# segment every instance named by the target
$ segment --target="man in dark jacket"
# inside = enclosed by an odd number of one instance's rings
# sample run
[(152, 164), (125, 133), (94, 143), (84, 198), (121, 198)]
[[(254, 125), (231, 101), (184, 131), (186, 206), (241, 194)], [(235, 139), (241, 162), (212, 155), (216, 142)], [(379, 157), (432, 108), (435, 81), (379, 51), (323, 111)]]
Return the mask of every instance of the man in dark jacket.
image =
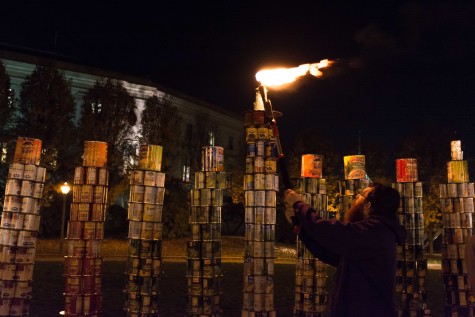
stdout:
[(286, 215), (288, 219), (292, 216), (296, 216), (301, 228), (299, 237), (309, 251), (324, 262), (337, 267), (331, 305), (331, 317), (383, 317), (396, 316), (394, 297), (396, 262), (396, 244), (405, 242), (406, 229), (400, 225), (396, 214), (399, 206), (399, 193), (394, 189), (378, 183), (364, 189), (356, 198), (351, 209), (346, 213), (344, 221), (330, 220), (324, 220), (307, 204), (303, 203), (299, 195), (290, 189), (285, 192)]

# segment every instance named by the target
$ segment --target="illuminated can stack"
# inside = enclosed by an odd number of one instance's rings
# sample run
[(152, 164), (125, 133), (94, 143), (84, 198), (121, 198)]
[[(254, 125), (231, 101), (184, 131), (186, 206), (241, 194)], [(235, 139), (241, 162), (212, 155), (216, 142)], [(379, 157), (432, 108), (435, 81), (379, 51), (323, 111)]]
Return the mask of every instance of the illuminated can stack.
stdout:
[(34, 265), (37, 235), (40, 221), (40, 207), (46, 171), (44, 167), (39, 167), (42, 140), (19, 137), (17, 141), (13, 162), (9, 167), (8, 176), (6, 184), (3, 210), (0, 225), (0, 308), (0, 316), (28, 316), (32, 289), (32, 280)]
[(398, 213), (398, 217), (401, 224), (405, 226), (407, 233), (405, 244), (397, 246), (397, 262), (396, 279), (397, 307), (399, 316), (430, 316), (430, 311), (426, 305), (427, 296), (425, 285), (425, 280), (427, 273), (427, 259), (425, 255), (424, 246), (425, 235), (424, 230), (423, 201), (422, 203), (423, 192), (422, 183), (418, 181), (417, 159), (413, 158), (402, 158), (396, 160), (396, 182), (392, 185), (399, 193), (401, 198)]
[(467, 161), (463, 161), (463, 154), (460, 141), (451, 141), (451, 161), (447, 162), (448, 176), (448, 184), (440, 184), (440, 203), (442, 211), (443, 234), (442, 255), (442, 270), (445, 289), (445, 300), (446, 316), (472, 316), (473, 312), (473, 302), (470, 302), (470, 290), (467, 284), (467, 264), (465, 260), (465, 245), (472, 234), (472, 220), (474, 209), (474, 183), (469, 182)]
[(67, 252), (64, 259), (65, 279), (65, 316), (98, 316), (102, 310), (102, 260), (100, 248), (104, 233), (104, 223), (106, 214), (108, 190), (107, 147), (107, 143), (96, 141), (85, 141), (84, 146), (83, 165), (75, 168), (74, 181), (72, 188), (72, 202), (70, 208), (70, 217), (67, 228)]
[(365, 162), (365, 155), (350, 155), (343, 158), (344, 164), (344, 175), (345, 179), (339, 182), (339, 210), (340, 212), (337, 216), (338, 219), (343, 220), (345, 214), (350, 208), (355, 197), (359, 193), (371, 183), (366, 177)]
[(245, 123), (247, 148), (246, 165), (244, 179), (245, 209), (245, 238), (243, 304), (242, 317), (255, 316), (275, 316), (274, 301), (275, 226), (276, 222), (276, 194), (279, 188), (278, 176), (276, 172), (277, 146), (273, 131), (264, 111), (254, 110), (245, 113)]
[(196, 172), (194, 176), (194, 187), (190, 193), (190, 203), (191, 207), (189, 221), (192, 231), (192, 240), (188, 241), (187, 250), (188, 316), (221, 316), (220, 301), (222, 271), (221, 266), (221, 215), (223, 203), (223, 193), (227, 186), (226, 174), (224, 170), (224, 151), (222, 147), (208, 146), (202, 149), (202, 171)]
[[(326, 286), (327, 276), (326, 265), (311, 254), (297, 236), (297, 252), (296, 271), (294, 316), (299, 317), (321, 317), (326, 310), (328, 301), (328, 292)], [(322, 164), (323, 158), (321, 155), (309, 154), (304, 154), (302, 158), (301, 178), (299, 180), (299, 187), (302, 193), (300, 195), (303, 201), (309, 204), (324, 218), (328, 218), (328, 213), (327, 208), (328, 200), (326, 190), (326, 181), (322, 176)]]
[(127, 278), (125, 291), (126, 295), (125, 310), (128, 317), (159, 316), (158, 305), (159, 283), (162, 260), (162, 244), (163, 226), (162, 217), (165, 188), (165, 174), (161, 172), (162, 147), (157, 145), (141, 145), (139, 151), (139, 158), (138, 167), (130, 172), (130, 191), (128, 212), (129, 228), (129, 243), (126, 274)]

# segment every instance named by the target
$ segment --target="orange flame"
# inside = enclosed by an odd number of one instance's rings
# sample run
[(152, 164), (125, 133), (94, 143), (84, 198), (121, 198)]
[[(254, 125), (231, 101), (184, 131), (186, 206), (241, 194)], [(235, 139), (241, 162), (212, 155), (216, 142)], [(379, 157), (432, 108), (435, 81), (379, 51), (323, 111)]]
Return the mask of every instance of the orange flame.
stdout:
[(322, 76), (324, 74), (319, 70), (322, 68), (327, 67), (334, 62), (324, 59), (317, 63), (308, 64), (304, 64), (297, 67), (289, 68), (281, 68), (262, 70), (256, 73), (256, 80), (260, 82), (263, 86), (279, 86), (290, 83), (294, 81), (300, 77), (304, 76), (309, 73), (313, 76), (318, 77)]

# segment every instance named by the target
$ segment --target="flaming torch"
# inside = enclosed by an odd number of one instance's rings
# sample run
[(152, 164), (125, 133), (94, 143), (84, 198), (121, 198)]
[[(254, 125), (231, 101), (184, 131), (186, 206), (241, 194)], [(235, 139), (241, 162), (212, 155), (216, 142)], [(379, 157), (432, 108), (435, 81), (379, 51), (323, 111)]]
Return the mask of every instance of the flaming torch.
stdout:
[[(267, 87), (279, 87), (293, 82), (299, 78), (308, 74), (316, 77), (320, 77), (324, 74), (319, 70), (330, 65), (334, 62), (324, 59), (317, 63), (310, 63), (291, 68), (279, 68), (262, 70), (256, 73), (256, 80), (261, 84), (258, 88), (258, 92), (262, 100), (262, 104), (256, 103), (257, 107), (262, 106), (268, 119), (272, 122), (273, 131), (275, 136), (278, 155), (278, 161), (283, 183), (285, 189), (290, 189), (291, 187), (287, 166), (280, 141), (276, 118), (270, 101), (267, 97)], [(263, 109), (254, 109), (258, 111)]]

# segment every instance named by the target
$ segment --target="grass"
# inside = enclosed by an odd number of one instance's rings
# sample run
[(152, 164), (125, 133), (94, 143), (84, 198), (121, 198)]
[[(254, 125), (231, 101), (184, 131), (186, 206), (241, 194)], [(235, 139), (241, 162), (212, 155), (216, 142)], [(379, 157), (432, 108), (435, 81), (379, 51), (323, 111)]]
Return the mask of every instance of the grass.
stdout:
[[(240, 237), (224, 236), (222, 240), (221, 248), (223, 261), (236, 260), (241, 261), (244, 255), (244, 239)], [(128, 238), (122, 239), (104, 239), (101, 243), (101, 252), (103, 257), (126, 257), (128, 253)], [(186, 245), (190, 238), (186, 237), (167, 240), (163, 240), (162, 247), (162, 256), (165, 258), (186, 258)], [(36, 256), (44, 258), (61, 256), (59, 243), (59, 239), (37, 239)], [(282, 261), (294, 261), (296, 252), (294, 247), (284, 244), (276, 244), (275, 257)]]

